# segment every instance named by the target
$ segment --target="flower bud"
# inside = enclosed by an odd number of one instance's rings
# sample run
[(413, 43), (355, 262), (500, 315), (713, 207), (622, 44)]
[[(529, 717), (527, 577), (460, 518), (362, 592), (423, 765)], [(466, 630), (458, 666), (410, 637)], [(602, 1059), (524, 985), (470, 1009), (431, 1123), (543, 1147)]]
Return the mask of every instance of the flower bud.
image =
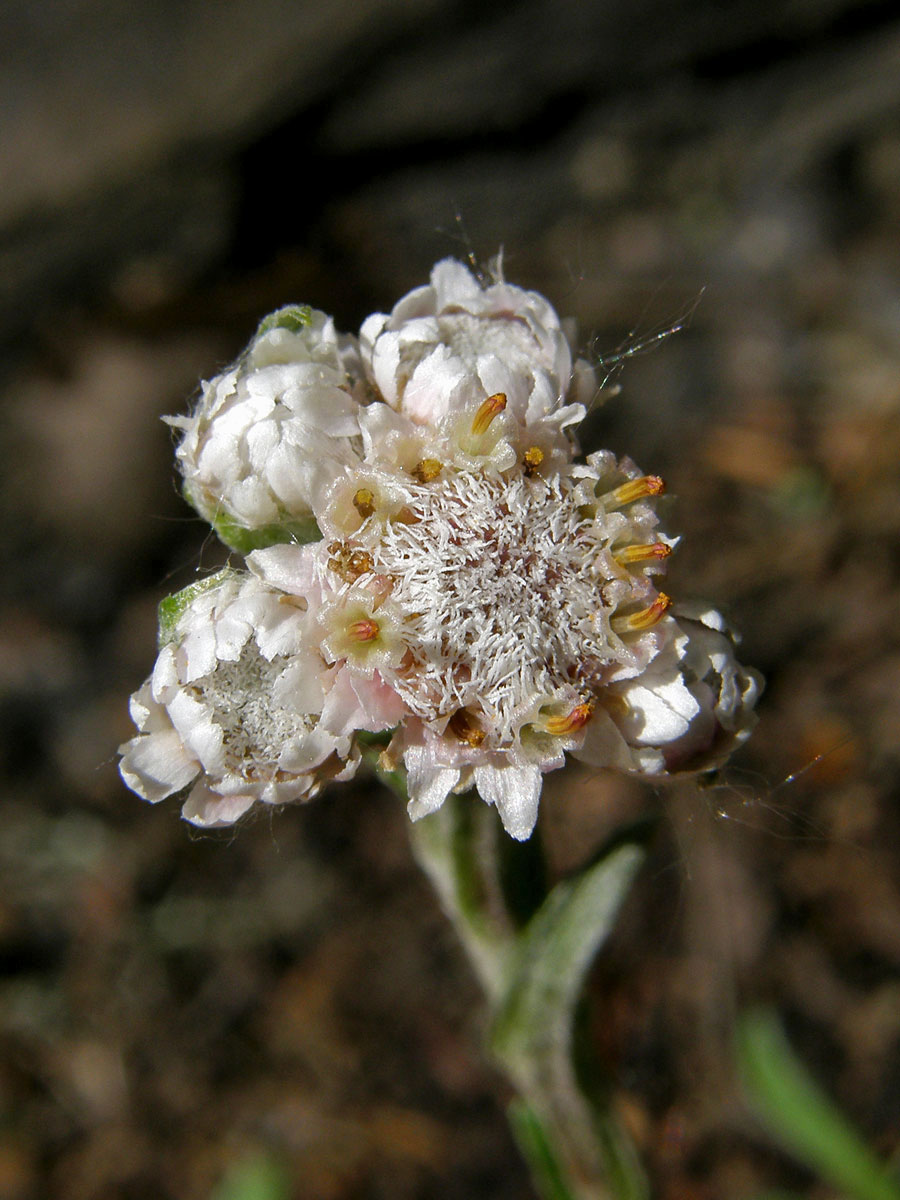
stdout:
[(313, 497), (339, 465), (354, 461), (360, 443), (355, 392), (356, 350), (352, 339), (339, 338), (329, 317), (304, 306), (287, 306), (264, 320), (247, 350), (232, 368), (203, 385), (200, 401), (192, 416), (168, 418), (170, 424), (184, 432), (175, 454), (183, 476), (185, 496), (227, 545), (243, 553), (258, 547), (289, 540), (306, 541), (318, 539), (319, 532), (313, 516)]

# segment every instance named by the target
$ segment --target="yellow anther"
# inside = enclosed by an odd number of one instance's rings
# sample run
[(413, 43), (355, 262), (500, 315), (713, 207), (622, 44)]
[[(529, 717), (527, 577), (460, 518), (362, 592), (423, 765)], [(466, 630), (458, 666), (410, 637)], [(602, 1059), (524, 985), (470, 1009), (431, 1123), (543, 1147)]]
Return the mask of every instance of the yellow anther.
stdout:
[(370, 642), (376, 639), (380, 632), (380, 628), (379, 623), (369, 618), (364, 618), (354, 622), (348, 627), (347, 634), (350, 640), (355, 642), (364, 643)]
[(505, 393), (500, 392), (488, 397), (480, 406), (472, 422), (471, 431), (473, 435), (479, 436), (486, 432), (496, 415), (506, 409), (507, 398)]
[(354, 582), (363, 575), (372, 572), (374, 568), (374, 560), (368, 551), (361, 549), (355, 549), (346, 542), (334, 541), (328, 545), (328, 550), (332, 557), (328, 559), (328, 567), (347, 582)]
[(523, 462), (524, 472), (526, 476), (530, 476), (534, 474), (544, 461), (544, 452), (537, 446), (531, 446), (523, 453)]
[(356, 577), (369, 572), (373, 571), (374, 563), (372, 557), (367, 551), (358, 549), (352, 551), (349, 557), (348, 566), (349, 573)]
[(380, 752), (378, 762), (379, 770), (389, 775), (395, 771), (400, 767), (401, 763), (390, 750), (390, 747), (386, 747)]
[(594, 701), (589, 700), (576, 705), (569, 713), (545, 718), (541, 724), (544, 731), (555, 736), (563, 736), (576, 732), (584, 727), (592, 715), (595, 705)]
[(437, 459), (431, 458), (425, 458), (418, 463), (412, 470), (412, 474), (420, 484), (426, 484), (434, 480), (440, 473), (443, 468), (443, 463)]
[(478, 725), (473, 715), (465, 709), (459, 709), (450, 719), (447, 727), (453, 735), (473, 748), (479, 748), (483, 743), (487, 734)]
[(659, 495), (664, 491), (665, 487), (663, 480), (657, 476), (642, 476), (626, 482), (615, 489), (607, 496), (607, 507), (620, 507), (642, 498)]
[(616, 551), (612, 557), (621, 565), (629, 565), (668, 558), (672, 551), (671, 546), (662, 542), (648, 544), (634, 544)]
[(373, 492), (368, 488), (359, 488), (353, 496), (352, 502), (361, 517), (365, 519), (371, 516), (375, 510), (375, 497)]
[(659, 593), (653, 603), (646, 608), (627, 616), (617, 616), (612, 618), (610, 623), (613, 631), (620, 634), (645, 630), (650, 628), (660, 620), (672, 605), (672, 599), (664, 593)]

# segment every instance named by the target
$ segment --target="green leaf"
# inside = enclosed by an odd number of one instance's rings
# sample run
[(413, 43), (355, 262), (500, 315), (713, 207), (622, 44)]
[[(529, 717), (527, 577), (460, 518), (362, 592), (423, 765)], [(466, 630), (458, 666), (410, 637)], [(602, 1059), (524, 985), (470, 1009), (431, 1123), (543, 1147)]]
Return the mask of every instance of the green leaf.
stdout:
[(177, 624), (184, 612), (197, 596), (219, 586), (237, 573), (232, 569), (227, 567), (204, 579), (198, 581), (163, 599), (158, 606), (158, 644), (161, 649), (175, 638)]
[(258, 1153), (243, 1158), (228, 1170), (211, 1195), (210, 1200), (290, 1200), (290, 1185), (285, 1168), (270, 1154)]
[(528, 1057), (545, 1053), (561, 1039), (570, 1042), (573, 1016), (590, 963), (611, 932), (620, 906), (644, 855), (641, 847), (627, 842), (616, 847), (572, 879), (557, 884), (518, 939), (515, 955), (511, 964), (506, 995), (499, 1009), (491, 1040), (504, 1057), (510, 1054)]
[(507, 1115), (517, 1144), (530, 1169), (533, 1180), (543, 1200), (578, 1200), (576, 1196), (565, 1181), (565, 1169), (559, 1161), (550, 1138), (535, 1113), (524, 1101), (515, 1100), (508, 1106)]
[(258, 338), (274, 329), (282, 328), (294, 333), (309, 325), (312, 319), (312, 308), (307, 305), (286, 305), (267, 315), (260, 323), (254, 336)]
[(560, 1147), (563, 1175), (571, 1192), (579, 1196), (577, 1178), (604, 1180), (609, 1194), (620, 1200), (646, 1200), (649, 1191), (634, 1146), (609, 1109), (608, 1090), (595, 1074), (586, 1090), (576, 1064), (574, 1025), (586, 975), (596, 954), (614, 927), (615, 919), (643, 857), (643, 848), (633, 842), (619, 842), (573, 878), (556, 885), (525, 929), (518, 935), (505, 975), (506, 990), (497, 1003), (490, 1039), (491, 1048), (525, 1098), (549, 1145)]
[(856, 1200), (900, 1200), (900, 1185), (864, 1143), (842, 1114), (814, 1081), (792, 1050), (775, 1015), (767, 1010), (754, 1010), (742, 1016), (738, 1028), (738, 1059), (745, 1090), (776, 1140), (787, 1150), (831, 1184)]

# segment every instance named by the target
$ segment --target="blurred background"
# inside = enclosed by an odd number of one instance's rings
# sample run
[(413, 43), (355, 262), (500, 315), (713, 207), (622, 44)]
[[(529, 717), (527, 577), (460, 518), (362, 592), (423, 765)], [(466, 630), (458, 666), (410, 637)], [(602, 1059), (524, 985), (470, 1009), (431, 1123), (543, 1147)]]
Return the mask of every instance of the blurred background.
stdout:
[(621, 388), (591, 420), (591, 444), (627, 454), (668, 483), (667, 528), (684, 534), (667, 591), (714, 600), (745, 633), (741, 656), (769, 678), (756, 737), (708, 788), (658, 792), (576, 768), (547, 778), (541, 821), (556, 872), (576, 866), (625, 816), (659, 814), (650, 856), (592, 984), (595, 1045), (662, 1200), (743, 1200), (780, 1187), (818, 1198), (833, 1194), (772, 1147), (733, 1084), (734, 1014), (759, 999), (777, 1004), (797, 1052), (874, 1147), (888, 1157), (900, 1142), (900, 716), (900, 21), (895, 4), (851, 0), (493, 0), (130, 0), (4, 0), (0, 5), (0, 388), (2, 806), (0, 810), (0, 1189), (1, 1200), (246, 1200), (240, 1179), (269, 1174), (268, 1196), (340, 1200), (518, 1200), (533, 1194), (505, 1124), (506, 1085), (482, 1059), (478, 987), (408, 848), (405, 812), (368, 780), (219, 835), (197, 835), (169, 804), (151, 810), (119, 783), (114, 749), (132, 733), (125, 702), (153, 665), (156, 602), (224, 559), (179, 497), (164, 414), (186, 410), (198, 383), (236, 355), (265, 311), (294, 300), (326, 309), (346, 331), (424, 280), (436, 258), (505, 255), (506, 275), (577, 318), (587, 351)]

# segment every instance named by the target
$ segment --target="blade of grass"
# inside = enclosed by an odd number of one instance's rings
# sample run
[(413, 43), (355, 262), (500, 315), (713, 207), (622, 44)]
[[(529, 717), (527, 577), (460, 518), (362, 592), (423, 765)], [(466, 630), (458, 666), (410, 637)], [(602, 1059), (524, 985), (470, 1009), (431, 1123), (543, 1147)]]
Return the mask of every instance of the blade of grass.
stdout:
[(815, 1171), (825, 1180), (856, 1200), (900, 1200), (900, 1185), (864, 1143), (835, 1106), (813, 1080), (790, 1046), (775, 1015), (767, 1010), (754, 1010), (744, 1015), (738, 1025), (738, 1060), (745, 1087), (749, 1097), (777, 1141), (800, 1161)]
[(253, 1153), (237, 1161), (227, 1172), (211, 1195), (211, 1200), (290, 1200), (290, 1186), (286, 1172), (279, 1161), (267, 1153)]
[(530, 1169), (535, 1184), (543, 1200), (578, 1200), (565, 1182), (565, 1172), (558, 1160), (551, 1143), (538, 1117), (525, 1101), (515, 1100), (508, 1106), (507, 1115), (517, 1144)]

